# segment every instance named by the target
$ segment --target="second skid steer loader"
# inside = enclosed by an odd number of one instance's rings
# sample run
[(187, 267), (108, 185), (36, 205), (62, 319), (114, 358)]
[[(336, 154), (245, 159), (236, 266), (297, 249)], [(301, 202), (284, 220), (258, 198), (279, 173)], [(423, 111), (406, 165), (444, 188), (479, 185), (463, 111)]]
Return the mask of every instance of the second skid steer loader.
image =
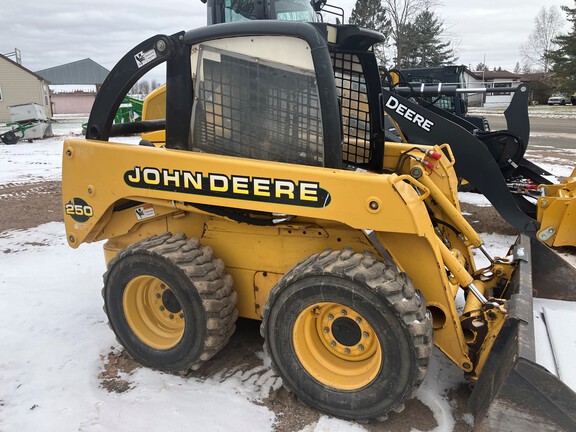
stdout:
[[(554, 176), (524, 157), (529, 144), (530, 126), (528, 111), (529, 87), (524, 82), (515, 88), (506, 87), (488, 88), (461, 88), (460, 84), (443, 84), (441, 80), (446, 73), (449, 77), (460, 76), (464, 67), (426, 68), (404, 71), (389, 72), (384, 68), (380, 68), (386, 79), (384, 95), (386, 99), (384, 106), (402, 140), (431, 145), (438, 143), (449, 143), (458, 161), (455, 166), (458, 176), (468, 181), (470, 186), (484, 195), (505, 220), (520, 231), (536, 238), (549, 246), (576, 246), (576, 198), (573, 191), (573, 176), (558, 184), (553, 184), (550, 178)], [(487, 122), (483, 117), (467, 116), (462, 97), (464, 93), (508, 92), (513, 92), (513, 98), (504, 113), (507, 125), (506, 130), (496, 131), (486, 130)], [(418, 127), (397, 110), (397, 106), (403, 106), (431, 120), (433, 126), (426, 130)], [(448, 102), (443, 110), (439, 102)], [(405, 81), (411, 78), (424, 82)]]
[[(391, 411), (400, 411), (425, 377), (434, 343), (476, 385), (471, 397), (478, 430), (573, 430), (576, 426), (576, 394), (555, 375), (537, 364), (532, 293), (569, 309), (576, 302), (574, 268), (560, 265), (555, 271), (563, 272), (557, 283), (541, 283), (547, 268), (546, 248), (521, 235), (506, 258), (490, 257), (478, 235), (460, 214), (453, 154), (448, 145), (427, 146), (384, 141), (382, 84), (372, 46), (384, 39), (381, 34), (353, 26), (286, 22), (252, 21), (214, 25), (168, 36), (160, 34), (139, 44), (119, 61), (101, 88), (90, 115), (86, 139), (66, 139), (63, 148), (63, 204), (68, 243), (75, 248), (86, 242), (106, 240), (103, 298), (110, 325), (127, 352), (144, 365), (179, 372), (195, 371), (216, 354), (230, 339), (238, 316), (262, 321), (261, 333), (275, 372), (300, 399), (320, 411), (345, 419), (384, 420)], [(111, 125), (125, 93), (149, 70), (166, 62), (165, 117), (141, 122)], [(112, 136), (130, 133), (148, 133), (165, 129), (164, 143), (142, 140), (139, 145), (110, 142)], [(478, 268), (472, 250), (485, 254), (491, 264)], [(425, 128), (430, 119), (413, 117)]]

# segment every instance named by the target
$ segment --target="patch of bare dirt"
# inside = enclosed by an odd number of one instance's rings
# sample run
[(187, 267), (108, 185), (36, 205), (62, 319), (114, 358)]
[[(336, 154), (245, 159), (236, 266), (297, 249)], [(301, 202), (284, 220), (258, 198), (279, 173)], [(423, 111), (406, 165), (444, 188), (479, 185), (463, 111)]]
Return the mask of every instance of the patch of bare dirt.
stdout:
[(123, 350), (120, 353), (110, 352), (106, 358), (101, 358), (104, 363), (104, 369), (99, 375), (101, 386), (109, 392), (122, 393), (131, 389), (131, 383), (121, 376), (130, 375), (135, 370), (142, 366), (133, 359)]
[(28, 229), (46, 223), (54, 221), (63, 221), (62, 207), (61, 202), (61, 181), (47, 181), (44, 182), (28, 184), (18, 183), (12, 183), (0, 185), (0, 232), (12, 229)]
[(286, 432), (299, 431), (309, 424), (313, 424), (319, 420), (321, 414), (317, 411), (300, 402), (294, 394), (283, 387), (274, 392), (264, 401), (264, 405), (276, 414), (276, 420), (274, 426), (274, 432)]
[(518, 235), (519, 231), (503, 219), (493, 207), (481, 207), (465, 203), (460, 203), (461, 209), (467, 220), (476, 231), (480, 233), (492, 233), (504, 235)]

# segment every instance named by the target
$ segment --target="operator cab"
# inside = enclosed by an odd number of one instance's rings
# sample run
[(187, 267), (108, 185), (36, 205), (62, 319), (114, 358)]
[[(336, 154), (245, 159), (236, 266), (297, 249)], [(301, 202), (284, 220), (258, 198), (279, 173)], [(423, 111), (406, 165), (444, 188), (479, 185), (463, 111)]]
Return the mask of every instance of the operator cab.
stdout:
[(256, 0), (202, 0), (207, 6), (207, 25), (223, 23), (253, 20), (264, 20), (264, 19), (285, 21), (308, 22), (315, 22), (322, 21), (322, 17), (319, 13), (325, 4), (324, 0), (270, 0), (266, 1)]

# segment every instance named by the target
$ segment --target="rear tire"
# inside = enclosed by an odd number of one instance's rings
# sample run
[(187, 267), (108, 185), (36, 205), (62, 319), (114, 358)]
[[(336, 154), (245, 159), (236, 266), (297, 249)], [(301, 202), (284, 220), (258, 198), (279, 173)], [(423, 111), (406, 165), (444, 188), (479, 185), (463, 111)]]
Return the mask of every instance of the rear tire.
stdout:
[(262, 335), (265, 339), (265, 349), (271, 357), (273, 367), (283, 380), (285, 386), (307, 404), (325, 413), (342, 418), (360, 420), (385, 419), (390, 411), (401, 411), (404, 407), (404, 400), (411, 397), (424, 379), (432, 349), (432, 326), (422, 298), (416, 291), (408, 277), (398, 271), (394, 263), (377, 261), (373, 256), (346, 249), (342, 251), (326, 251), (302, 261), (287, 273), (273, 289), (263, 312)]
[(167, 233), (134, 244), (120, 252), (110, 263), (104, 277), (103, 295), (109, 322), (119, 341), (133, 358), (147, 366), (183, 373), (197, 369), (226, 345), (234, 330), (238, 312), (236, 308), (237, 294), (232, 290), (232, 278), (225, 273), (223, 262), (213, 257), (211, 248), (200, 246), (198, 239), (188, 239), (182, 234), (174, 236)]

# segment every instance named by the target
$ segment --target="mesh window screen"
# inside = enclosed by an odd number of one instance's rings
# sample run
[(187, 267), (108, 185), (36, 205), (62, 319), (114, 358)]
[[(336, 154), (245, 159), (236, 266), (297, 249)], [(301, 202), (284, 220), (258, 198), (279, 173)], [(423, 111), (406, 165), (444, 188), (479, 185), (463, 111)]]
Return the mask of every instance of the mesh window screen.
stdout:
[(342, 105), (343, 151), (343, 161), (356, 164), (369, 163), (371, 154), (370, 143), (370, 117), (367, 90), (361, 63), (356, 55), (345, 53), (331, 53), (337, 89)]
[(197, 76), (190, 148), (197, 151), (275, 161), (323, 166), (323, 140), (321, 116), (315, 76), (312, 72), (300, 70), (289, 66), (270, 63), (257, 59), (226, 52), (203, 48), (198, 64)]

